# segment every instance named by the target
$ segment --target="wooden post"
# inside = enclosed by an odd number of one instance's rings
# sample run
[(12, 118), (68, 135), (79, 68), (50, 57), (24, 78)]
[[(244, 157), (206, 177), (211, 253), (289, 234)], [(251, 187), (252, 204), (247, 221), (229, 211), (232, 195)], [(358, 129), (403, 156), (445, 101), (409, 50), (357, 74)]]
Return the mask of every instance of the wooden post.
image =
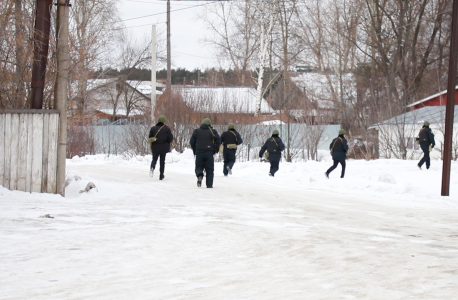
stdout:
[(51, 17), (52, 0), (37, 0), (35, 27), (34, 30), (34, 57), (32, 71), (32, 103), (31, 107), (34, 109), (42, 109), (45, 78), (47, 61), (49, 42), (50, 23)]
[(453, 0), (452, 23), (452, 31), (450, 44), (449, 63), (449, 69), (447, 91), (447, 99), (446, 110), (445, 125), (444, 144), (442, 180), (441, 196), (449, 196), (450, 179), (452, 143), (455, 98), (457, 66), (458, 36), (457, 38), (458, 30), (458, 0)]
[(66, 155), (67, 123), (67, 99), (68, 95), (67, 91), (69, 68), (69, 40), (68, 27), (70, 0), (57, 0), (57, 20), (56, 25), (57, 47), (57, 77), (55, 89), (55, 108), (60, 111), (59, 133), (57, 157), (57, 193), (65, 197), (65, 177)]

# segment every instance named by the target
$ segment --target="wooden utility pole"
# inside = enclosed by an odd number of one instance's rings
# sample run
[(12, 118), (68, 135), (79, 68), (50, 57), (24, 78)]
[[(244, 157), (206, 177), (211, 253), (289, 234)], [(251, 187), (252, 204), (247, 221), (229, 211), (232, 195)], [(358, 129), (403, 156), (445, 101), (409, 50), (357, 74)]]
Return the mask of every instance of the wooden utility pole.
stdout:
[(155, 119), (154, 115), (156, 106), (156, 25), (152, 25), (152, 45), (151, 70), (151, 124), (155, 124)]
[(443, 163), (441, 196), (449, 196), (450, 179), (452, 143), (455, 97), (457, 68), (458, 32), (458, 0), (453, 0), (452, 23), (452, 31), (450, 44), (449, 63), (449, 67), (447, 91), (446, 115), (445, 120), (444, 148)]
[(172, 99), (171, 78), (171, 37), (170, 30), (171, 32), (170, 17), (170, 0), (167, 0), (167, 86), (166, 90), (168, 91), (168, 100)]
[(32, 71), (32, 78), (31, 109), (42, 109), (43, 103), (43, 98), (47, 60), (49, 44), (50, 22), (51, 16), (52, 0), (37, 0), (35, 27), (34, 30), (34, 55)]
[(55, 108), (60, 111), (59, 126), (58, 148), (57, 157), (57, 191), (60, 195), (65, 196), (65, 179), (66, 157), (67, 124), (67, 102), (68, 92), (67, 90), (69, 74), (69, 16), (70, 0), (57, 0), (56, 40), (57, 48), (57, 69), (55, 91)]

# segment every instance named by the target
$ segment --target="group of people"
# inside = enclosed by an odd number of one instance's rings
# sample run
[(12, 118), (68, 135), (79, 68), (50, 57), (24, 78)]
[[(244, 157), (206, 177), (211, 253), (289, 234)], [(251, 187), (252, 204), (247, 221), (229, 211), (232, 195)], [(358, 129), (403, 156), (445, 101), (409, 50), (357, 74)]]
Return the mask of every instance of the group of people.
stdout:
[[(205, 118), (202, 122), (199, 128), (195, 129), (190, 140), (190, 145), (195, 156), (195, 172), (197, 179), (197, 186), (201, 188), (204, 175), (206, 179), (205, 182), (207, 188), (213, 188), (214, 168), (214, 154), (221, 151), (223, 155), (223, 175), (227, 176), (232, 174), (232, 169), (236, 160), (236, 152), (238, 145), (243, 143), (242, 137), (235, 129), (234, 123), (229, 124), (226, 131), (220, 136), (217, 131), (212, 126), (210, 118)], [(164, 179), (165, 163), (166, 154), (171, 151), (170, 146), (173, 140), (173, 135), (169, 127), (165, 124), (166, 120), (165, 116), (159, 116), (157, 124), (150, 129), (149, 138), (149, 142), (153, 157), (150, 168), (150, 176), (153, 177), (157, 162), (159, 158), (160, 181)], [(264, 162), (263, 155), (270, 164), (269, 176), (274, 177), (275, 173), (279, 170), (279, 165), (281, 158), (281, 152), (286, 148), (279, 135), (279, 130), (274, 130), (271, 136), (264, 143), (259, 152), (259, 159)], [(346, 158), (349, 147), (345, 136), (346, 130), (340, 129), (337, 137), (333, 139), (329, 147), (333, 161), (333, 165), (324, 173), (327, 179), (331, 173), (340, 164), (342, 168), (340, 178), (344, 178), (346, 166)], [(424, 154), (418, 165), (420, 169), (425, 162), (428, 170), (430, 166), (430, 158), (429, 153), (435, 145), (434, 135), (429, 127), (430, 123), (425, 121), (417, 139)]]
[[(232, 169), (235, 163), (237, 146), (243, 143), (243, 139), (235, 129), (234, 123), (229, 124), (227, 131), (223, 132), (221, 136), (218, 133), (212, 126), (210, 118), (205, 118), (202, 122), (199, 128), (195, 129), (191, 137), (190, 142), (191, 147), (195, 156), (195, 171), (197, 179), (197, 186), (200, 188), (205, 174), (207, 188), (213, 188), (214, 168), (214, 154), (221, 150), (224, 159), (223, 172), (224, 176), (232, 175)], [(150, 129), (148, 142), (149, 142), (153, 157), (150, 167), (150, 175), (152, 178), (159, 158), (160, 172), (159, 179), (163, 181), (164, 177), (165, 164), (165, 157), (167, 152), (170, 152), (170, 145), (173, 140), (173, 135), (169, 127), (165, 125), (166, 121), (165, 116), (159, 116), (157, 124)]]

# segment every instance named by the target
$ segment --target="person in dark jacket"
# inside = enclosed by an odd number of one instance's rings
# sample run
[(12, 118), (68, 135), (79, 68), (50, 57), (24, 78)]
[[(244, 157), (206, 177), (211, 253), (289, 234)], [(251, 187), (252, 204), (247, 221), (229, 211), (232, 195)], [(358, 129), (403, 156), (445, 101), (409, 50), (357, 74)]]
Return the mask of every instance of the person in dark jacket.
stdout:
[[(418, 140), (419, 143), (422, 150), (424, 154), (423, 158), (419, 161), (418, 166), (421, 171), (422, 164), (426, 163), (426, 168), (429, 169), (430, 167), (430, 152), (435, 145), (434, 135), (429, 127), (430, 123), (427, 121), (425, 121), (423, 126), (419, 133)], [(431, 149), (430, 147), (431, 144)]]
[(243, 143), (243, 141), (239, 133), (235, 129), (232, 123), (228, 125), (228, 130), (222, 133), (221, 137), (221, 141), (223, 146), (223, 157), (224, 161), (223, 172), (224, 176), (232, 175), (232, 169), (236, 159), (236, 154), (237, 146)]
[(341, 176), (340, 178), (344, 178), (346, 165), (346, 153), (348, 150), (348, 146), (347, 141), (344, 136), (347, 132), (345, 130), (341, 129), (338, 134), (339, 134), (337, 138), (333, 139), (333, 140), (330, 145), (330, 148), (333, 161), (333, 166), (332, 166), (327, 170), (325, 174), (326, 178), (329, 178), (329, 175), (338, 165), (340, 163), (342, 167)]
[(151, 148), (153, 157), (150, 168), (150, 176), (153, 177), (156, 164), (159, 157), (160, 159), (160, 175), (159, 179), (162, 180), (165, 178), (164, 174), (165, 166), (165, 162), (166, 154), (171, 151), (170, 146), (173, 140), (173, 135), (169, 127), (166, 124), (165, 126), (166, 120), (165, 116), (160, 116), (158, 119), (158, 123), (150, 129), (149, 136), (149, 141), (156, 139), (155, 141), (151, 143)]
[(268, 159), (270, 163), (270, 169), (269, 176), (274, 177), (275, 173), (279, 170), (279, 164), (281, 157), (281, 152), (286, 148), (279, 136), (279, 130), (274, 130), (271, 137), (267, 140), (261, 148), (258, 156), (262, 159), (263, 156), (266, 151), (268, 152)]
[(210, 119), (206, 118), (202, 122), (200, 128), (195, 129), (190, 140), (190, 144), (194, 154), (196, 156), (195, 163), (195, 171), (197, 178), (197, 186), (201, 187), (205, 168), (206, 184), (207, 188), (213, 188), (214, 166), (214, 159), (213, 155), (218, 152), (221, 142), (220, 136), (216, 130), (212, 128)]

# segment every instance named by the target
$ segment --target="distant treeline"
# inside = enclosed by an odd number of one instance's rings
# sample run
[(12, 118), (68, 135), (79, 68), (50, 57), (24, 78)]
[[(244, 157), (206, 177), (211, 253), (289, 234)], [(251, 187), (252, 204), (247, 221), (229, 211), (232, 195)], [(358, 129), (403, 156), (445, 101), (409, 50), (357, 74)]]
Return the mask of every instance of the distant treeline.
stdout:
[[(256, 81), (256, 72), (247, 72), (245, 82), (240, 82), (240, 75), (236, 71), (231, 69), (227, 70), (214, 68), (202, 70), (196, 69), (192, 71), (182, 68), (172, 69), (171, 75), (172, 85), (178, 85), (182, 84), (187, 85), (200, 85), (223, 86), (246, 86), (255, 85)], [(106, 69), (100, 69), (94, 72), (93, 78), (110, 78), (122, 76), (126, 76), (128, 80), (151, 81), (151, 70), (147, 69), (124, 69), (120, 70), (109, 68)], [(165, 81), (167, 78), (167, 69), (163, 69), (156, 72), (156, 77), (158, 81)]]

